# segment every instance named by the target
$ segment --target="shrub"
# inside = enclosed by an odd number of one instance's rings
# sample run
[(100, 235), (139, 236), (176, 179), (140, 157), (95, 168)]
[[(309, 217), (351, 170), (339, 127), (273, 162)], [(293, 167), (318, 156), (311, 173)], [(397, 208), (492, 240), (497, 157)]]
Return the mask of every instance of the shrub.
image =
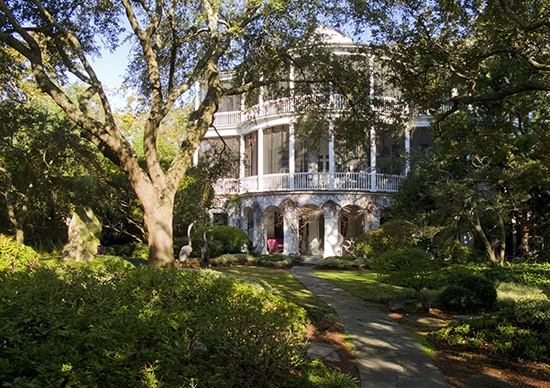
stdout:
[(206, 235), (209, 240), (209, 247), (211, 251), (211, 256), (215, 257), (225, 253), (241, 253), (241, 249), (244, 245), (248, 246), (250, 242), (246, 233), (242, 230), (240, 228), (222, 225), (218, 225), (216, 226), (204, 226), (196, 229), (192, 234), (193, 244), (194, 250), (192, 255), (196, 257), (200, 257), (200, 249), (204, 244), (204, 231), (207, 231)]
[(148, 244), (144, 243), (135, 242), (133, 243), (129, 243), (122, 245), (111, 245), (105, 248), (105, 254), (111, 256), (130, 257), (142, 259), (147, 260), (149, 255), (149, 251)]
[(323, 259), (316, 262), (316, 268), (321, 269), (370, 269), (370, 260), (362, 258), (356, 258), (352, 256), (345, 256), (343, 257), (328, 257)]
[(280, 253), (275, 253), (273, 254), (266, 254), (258, 255), (255, 260), (257, 264), (266, 266), (270, 266), (280, 268), (290, 267), (296, 264), (300, 264), (302, 259), (296, 258), (292, 258), (288, 256), (284, 255)]
[(364, 234), (357, 237), (350, 253), (354, 256), (361, 257), (371, 257), (383, 252), (397, 250), (409, 246), (413, 246), (417, 244), (419, 240), (417, 234), (419, 228), (410, 222), (399, 220), (392, 220), (382, 225), (376, 229), (369, 231)]
[(30, 265), (37, 265), (41, 257), (41, 256), (28, 246), (18, 246), (15, 240), (0, 233), (0, 270), (4, 270), (8, 269), (15, 271), (23, 267)]
[(413, 288), (418, 291), (427, 287), (431, 278), (431, 273), (439, 268), (439, 264), (433, 260), (429, 254), (420, 248), (409, 247), (393, 251), (389, 251), (382, 254), (372, 262), (372, 268), (383, 276), (383, 280), (388, 283)]
[(242, 265), (252, 264), (256, 261), (254, 256), (248, 253), (227, 253), (215, 258), (211, 259), (210, 264), (213, 266), (221, 266)]
[(156, 380), (166, 386), (245, 387), (270, 386), (295, 387), (298, 376), (295, 372), (304, 343), (304, 310), (267, 291), (258, 283), (209, 270), (195, 270), (179, 271), (145, 266), (115, 269), (108, 267), (108, 260), (105, 268), (97, 270), (64, 266), (58, 271), (46, 268), (29, 268), (18, 272), (0, 271), (0, 381), (9, 386), (81, 386), (124, 387), (151, 386)]
[(538, 295), (521, 299), (517, 302), (513, 311), (513, 315), (516, 322), (525, 327), (550, 330), (550, 301), (543, 293)]
[(444, 290), (440, 297), (440, 303), (443, 308), (458, 312), (473, 312), (482, 309), (488, 309), (493, 308), (496, 302), (497, 294), (494, 284), (485, 278), (478, 276), (467, 276), (458, 279), (455, 284), (451, 285)]
[(518, 284), (533, 285), (545, 288), (550, 293), (550, 265), (546, 263), (544, 264), (530, 264), (522, 263), (520, 264), (515, 264), (488, 268), (483, 271), (483, 275), (494, 282), (513, 282)]
[(495, 355), (508, 358), (512, 356), (535, 361), (545, 361), (549, 359), (547, 336), (546, 330), (539, 332), (531, 329), (527, 329), (516, 326), (504, 314), (495, 314), (483, 317), (462, 322), (452, 323), (448, 326), (434, 333), (433, 336), (438, 339), (446, 342), (452, 346), (463, 346), (468, 349), (475, 349), (481, 347), (488, 349)]

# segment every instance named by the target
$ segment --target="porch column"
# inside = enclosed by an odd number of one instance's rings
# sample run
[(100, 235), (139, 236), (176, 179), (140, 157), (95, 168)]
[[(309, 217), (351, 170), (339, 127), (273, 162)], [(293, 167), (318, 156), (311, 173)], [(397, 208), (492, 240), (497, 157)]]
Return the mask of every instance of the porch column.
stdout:
[[(262, 116), (264, 113), (264, 96), (265, 88), (264, 86), (260, 86), (260, 90), (258, 100), (259, 115)], [(260, 79), (260, 81), (263, 81), (263, 75)]]
[(294, 179), (295, 177), (295, 141), (294, 124), (292, 121), (289, 125), (289, 156), (288, 154), (289, 160), (289, 189), (294, 191), (295, 187)]
[(263, 184), (264, 164), (264, 156), (263, 133), (263, 128), (260, 127), (258, 130), (258, 191), (262, 191), (263, 189)]
[(334, 180), (335, 176), (334, 153), (334, 124), (331, 119), (329, 122), (329, 141), (328, 145), (329, 169), (329, 190), (335, 190)]
[(410, 171), (410, 129), (408, 126), (405, 130), (405, 155), (406, 159), (405, 170), (405, 176), (406, 174), (407, 176)]
[(336, 210), (330, 209), (326, 209), (324, 216), (324, 229), (325, 233), (324, 240), (324, 258), (337, 255), (339, 250), (339, 241), (338, 218), (338, 214)]
[[(200, 86), (198, 82), (196, 82), (194, 86), (195, 87), (194, 106), (196, 112), (199, 109), (200, 105)], [(199, 153), (200, 145), (195, 151), (193, 155), (193, 166), (197, 166), (198, 165)]]
[(371, 189), (372, 193), (377, 191), (376, 182), (376, 155), (377, 151), (376, 144), (376, 132), (373, 126), (370, 131), (370, 162), (371, 174), (370, 178), (371, 182)]
[(245, 190), (244, 180), (245, 176), (245, 151), (246, 153), (245, 145), (244, 136), (240, 134), (239, 145), (239, 193), (243, 193)]
[(268, 254), (267, 239), (267, 232), (265, 214), (262, 210), (258, 209), (254, 214), (253, 238), (252, 241), (254, 249), (259, 252), (263, 254)]
[(299, 225), (298, 210), (296, 206), (291, 205), (283, 206), (284, 242), (284, 249), (283, 254), (287, 255), (291, 257), (297, 257), (300, 255), (299, 251), (298, 240)]

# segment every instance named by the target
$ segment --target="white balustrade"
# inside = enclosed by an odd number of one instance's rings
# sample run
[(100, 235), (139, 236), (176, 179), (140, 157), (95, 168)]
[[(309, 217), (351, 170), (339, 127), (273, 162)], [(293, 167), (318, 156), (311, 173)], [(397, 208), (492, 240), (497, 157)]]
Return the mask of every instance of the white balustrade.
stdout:
[(267, 191), (288, 190), (289, 186), (289, 173), (279, 173), (277, 174), (269, 174), (263, 175), (263, 191)]
[(239, 180), (235, 178), (231, 178), (227, 179), (219, 179), (213, 186), (216, 195), (234, 195), (239, 193)]
[(329, 187), (329, 173), (323, 172), (309, 172), (307, 173), (295, 173), (295, 190), (327, 190)]
[[(263, 186), (261, 190), (258, 188), (258, 176), (251, 176), (243, 178), (242, 192), (261, 192), (289, 190), (289, 173), (280, 173), (278, 174), (267, 174), (263, 175)], [(340, 191), (372, 191), (371, 186), (370, 173), (362, 172), (338, 172), (334, 174), (334, 189)], [(297, 172), (294, 177), (294, 191), (307, 190), (329, 190), (330, 174), (326, 172), (311, 172), (303, 173)], [(403, 176), (397, 175), (376, 174), (376, 191), (381, 192), (396, 192)], [(239, 179), (221, 179), (213, 186), (217, 195), (233, 195), (239, 193)]]
[(399, 185), (403, 177), (399, 175), (394, 175), (376, 174), (376, 186), (378, 191), (387, 192), (394, 192), (398, 191)]
[[(242, 122), (255, 119), (255, 118), (280, 115), (281, 114), (292, 113), (292, 100), (288, 97), (277, 99), (264, 101), (262, 105), (256, 105), (245, 110), (246, 111), (217, 112), (214, 117), (214, 125), (217, 127), (238, 126)], [(344, 96), (340, 95), (331, 95), (328, 109), (341, 110), (346, 108), (346, 100)]]
[(219, 112), (215, 114), (214, 119), (214, 126), (218, 127), (231, 126), (237, 126), (241, 121), (241, 111), (232, 111), (230, 112)]
[(370, 174), (363, 172), (336, 172), (335, 175), (335, 189), (340, 190), (347, 190), (370, 191)]

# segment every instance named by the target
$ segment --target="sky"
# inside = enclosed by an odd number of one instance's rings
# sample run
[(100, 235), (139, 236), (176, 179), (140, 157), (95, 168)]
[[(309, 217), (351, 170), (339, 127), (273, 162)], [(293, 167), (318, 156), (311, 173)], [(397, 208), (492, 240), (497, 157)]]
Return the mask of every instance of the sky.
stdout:
[(92, 61), (92, 65), (99, 79), (102, 83), (109, 91), (109, 100), (114, 107), (119, 108), (124, 107), (125, 103), (124, 98), (115, 94), (114, 95), (114, 90), (122, 85), (124, 78), (128, 61), (128, 57), (130, 49), (129, 45), (124, 45), (120, 47), (113, 53), (106, 49), (102, 51), (101, 58), (94, 58)]

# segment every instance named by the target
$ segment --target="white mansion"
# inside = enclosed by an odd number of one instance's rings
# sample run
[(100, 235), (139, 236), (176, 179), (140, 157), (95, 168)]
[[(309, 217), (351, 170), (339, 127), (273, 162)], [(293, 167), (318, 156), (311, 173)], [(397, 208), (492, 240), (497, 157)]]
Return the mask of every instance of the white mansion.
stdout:
[[(247, 232), (255, 249), (263, 252), (276, 251), (292, 256), (312, 254), (326, 257), (344, 254), (354, 237), (379, 226), (389, 205), (391, 194), (397, 190), (401, 179), (409, 168), (407, 157), (412, 149), (425, 147), (430, 141), (426, 128), (428, 121), (426, 117), (412, 120), (399, 143), (386, 139), (377, 141), (376, 128), (370, 128), (370, 142), (359, 147), (354, 155), (340, 149), (337, 136), (333, 130), (333, 119), (346, 106), (339, 95), (331, 96), (330, 109), (333, 114), (327, 117), (327, 134), (320, 134), (320, 146), (310, 147), (307, 142), (294, 136), (297, 119), (291, 98), (285, 97), (273, 97), (266, 88), (260, 92), (254, 106), (246, 107), (239, 96), (225, 98), (215, 116), (214, 127), (207, 134), (202, 146), (195, 155), (221, 136), (229, 147), (239, 151), (240, 163), (233, 176), (220, 180), (216, 186), (215, 208), (211, 210), (213, 219), (241, 228)], [(349, 47), (354, 44), (352, 39), (324, 26), (325, 41), (337, 47)], [(387, 161), (398, 156), (402, 158), (398, 168)], [(224, 81), (230, 82), (232, 74), (226, 74)], [(286, 85), (290, 90), (294, 86), (290, 82)]]

